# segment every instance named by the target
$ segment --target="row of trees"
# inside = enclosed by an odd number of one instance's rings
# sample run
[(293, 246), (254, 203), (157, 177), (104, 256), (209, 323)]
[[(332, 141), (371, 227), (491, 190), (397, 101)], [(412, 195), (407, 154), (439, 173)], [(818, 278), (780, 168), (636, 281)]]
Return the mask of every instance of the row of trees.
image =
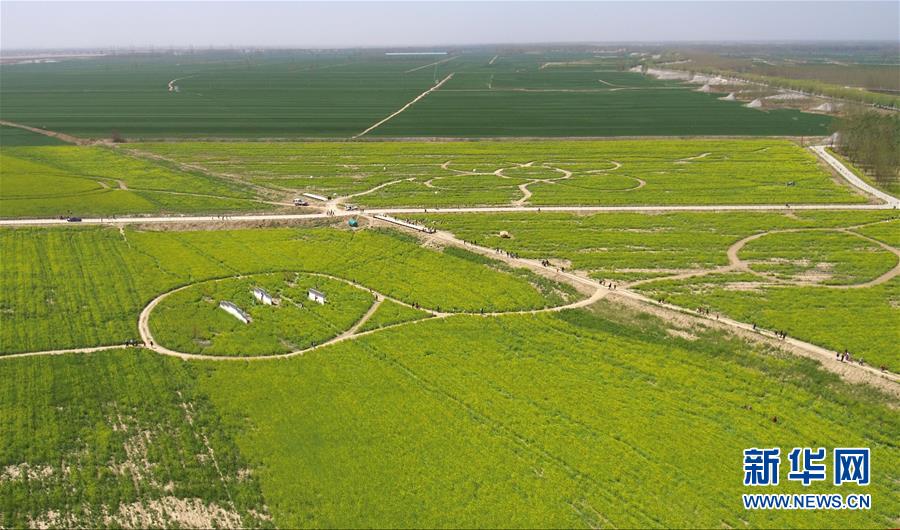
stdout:
[(839, 140), (835, 146), (838, 151), (849, 158), (858, 166), (872, 176), (882, 187), (893, 188), (900, 186), (900, 127), (900, 117), (896, 114), (886, 114), (872, 111), (852, 110), (833, 123), (832, 128), (839, 133)]

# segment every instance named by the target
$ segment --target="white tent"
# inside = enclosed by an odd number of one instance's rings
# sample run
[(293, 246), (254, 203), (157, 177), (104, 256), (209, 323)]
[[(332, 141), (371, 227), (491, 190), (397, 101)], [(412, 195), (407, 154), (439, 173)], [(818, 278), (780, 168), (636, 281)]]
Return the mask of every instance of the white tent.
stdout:
[(832, 112), (836, 111), (838, 107), (830, 102), (826, 102), (812, 109), (813, 111), (828, 112)]
[(762, 100), (758, 98), (756, 99), (755, 99), (751, 102), (745, 105), (748, 108), (761, 108), (763, 107)]

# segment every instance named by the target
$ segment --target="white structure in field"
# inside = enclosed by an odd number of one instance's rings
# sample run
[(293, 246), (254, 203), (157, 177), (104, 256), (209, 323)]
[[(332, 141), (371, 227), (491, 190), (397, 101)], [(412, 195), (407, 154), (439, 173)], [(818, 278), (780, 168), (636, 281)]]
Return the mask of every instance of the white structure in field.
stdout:
[(751, 102), (745, 105), (745, 107), (750, 108), (762, 108), (763, 104), (761, 99), (757, 98), (758, 99), (755, 99)]
[(326, 297), (324, 293), (318, 290), (313, 288), (308, 288), (308, 299), (324, 305), (326, 302)]
[(253, 297), (261, 303), (265, 305), (278, 305), (278, 301), (271, 296), (268, 292), (263, 289), (255, 286), (252, 290)]
[(236, 318), (243, 323), (246, 324), (250, 323), (252, 319), (249, 314), (242, 310), (233, 303), (229, 301), (221, 301), (218, 306)]
[(324, 202), (328, 202), (329, 198), (325, 196), (313, 193), (309, 193), (305, 192), (302, 195), (309, 198), (319, 201)]
[(387, 222), (426, 233), (435, 233), (436, 230), (432, 228), (395, 218), (385, 214), (375, 214), (374, 218)]
[(829, 112), (833, 112), (838, 110), (838, 106), (829, 102), (826, 102), (812, 109), (814, 111)]

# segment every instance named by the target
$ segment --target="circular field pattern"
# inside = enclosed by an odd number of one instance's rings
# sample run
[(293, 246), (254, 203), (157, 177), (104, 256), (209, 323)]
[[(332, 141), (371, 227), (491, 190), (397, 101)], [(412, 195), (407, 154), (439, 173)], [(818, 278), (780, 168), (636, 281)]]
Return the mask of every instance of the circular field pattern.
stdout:
[(751, 271), (779, 281), (801, 284), (815, 284), (839, 286), (862, 284), (873, 280), (887, 273), (898, 265), (898, 256), (877, 243), (851, 232), (818, 230), (814, 231), (787, 231), (770, 233), (749, 241), (739, 252), (738, 257)]
[[(160, 301), (149, 316), (149, 327), (159, 346), (185, 353), (225, 356), (251, 356), (274, 355), (307, 349), (332, 339), (349, 329), (362, 318), (375, 302), (375, 296), (369, 291), (343, 281), (313, 274), (282, 272), (237, 277), (201, 282), (173, 292)], [(250, 318), (247, 324), (220, 306), (221, 302), (230, 302)], [(261, 288), (277, 301), (277, 305), (267, 305), (256, 299), (253, 288)], [(326, 294), (326, 304), (320, 304), (307, 298), (310, 287)]]
[(530, 180), (553, 180), (562, 178), (567, 176), (567, 172), (563, 170), (547, 166), (537, 165), (522, 165), (506, 168), (499, 169), (494, 173), (498, 176), (515, 179)]

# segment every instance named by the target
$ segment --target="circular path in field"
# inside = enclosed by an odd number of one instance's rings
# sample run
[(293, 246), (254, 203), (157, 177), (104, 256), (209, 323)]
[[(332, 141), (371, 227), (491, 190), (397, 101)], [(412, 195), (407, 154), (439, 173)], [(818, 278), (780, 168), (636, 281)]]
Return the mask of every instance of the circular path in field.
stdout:
[[(285, 271), (281, 272), (237, 276), (208, 280), (176, 288), (157, 296), (142, 311), (139, 318), (139, 332), (145, 347), (162, 354), (188, 359), (223, 360), (255, 360), (293, 357), (335, 343), (430, 318), (444, 318), (456, 315), (492, 316), (554, 312), (588, 306), (607, 295), (607, 291), (599, 288), (590, 296), (567, 304), (547, 308), (498, 312), (443, 312), (421, 307), (416, 308), (428, 315), (421, 318), (366, 331), (359, 331), (386, 299), (411, 308), (408, 303), (385, 295), (349, 280), (324, 273)], [(221, 301), (233, 302), (253, 320), (247, 325), (218, 306)], [(256, 301), (252, 293), (253, 287), (262, 287), (271, 295), (280, 299), (278, 306), (269, 306)], [(320, 288), (329, 299), (322, 306), (306, 298), (309, 286)]]
[(789, 229), (769, 231), (747, 237), (733, 244), (728, 251), (729, 264), (732, 269), (753, 273), (771, 283), (799, 285), (814, 285), (838, 288), (863, 288), (878, 285), (900, 275), (900, 250), (875, 239), (850, 230), (837, 228), (833, 229)]

